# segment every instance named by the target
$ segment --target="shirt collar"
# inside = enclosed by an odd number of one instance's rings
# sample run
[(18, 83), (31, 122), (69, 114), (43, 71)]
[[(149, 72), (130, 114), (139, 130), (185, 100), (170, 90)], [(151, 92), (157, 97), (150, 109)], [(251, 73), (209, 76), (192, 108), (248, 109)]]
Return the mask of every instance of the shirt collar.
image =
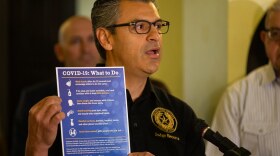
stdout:
[[(147, 77), (147, 81), (145, 85), (144, 89), (141, 94), (134, 102), (135, 103), (141, 102), (142, 101), (146, 99), (152, 97), (150, 96), (155, 96), (156, 94), (154, 88), (154, 87), (151, 83), (150, 79), (148, 78)], [(128, 93), (129, 97), (130, 95), (130, 93), (128, 89), (126, 89)]]
[(138, 99), (144, 99), (150, 97), (151, 95), (155, 95), (155, 93), (153, 85), (152, 85), (150, 80), (148, 77), (147, 80), (146, 84), (142, 93)]
[(165, 92), (161, 91), (160, 90), (162, 89), (155, 87), (157, 86), (154, 86), (150, 80), (149, 76), (147, 79), (147, 81), (145, 87), (142, 93), (139, 98), (138, 98), (134, 101), (137, 103), (148, 98), (155, 99), (156, 101), (156, 103), (155, 104), (160, 107), (164, 107), (168, 105), (169, 104), (170, 104), (168, 97), (167, 99), (167, 94)]
[(264, 67), (264, 72), (262, 73), (263, 75), (263, 79), (261, 83), (263, 85), (270, 83), (273, 83), (271, 82), (276, 81), (277, 77), (276, 78), (276, 73), (271, 63), (270, 63)]

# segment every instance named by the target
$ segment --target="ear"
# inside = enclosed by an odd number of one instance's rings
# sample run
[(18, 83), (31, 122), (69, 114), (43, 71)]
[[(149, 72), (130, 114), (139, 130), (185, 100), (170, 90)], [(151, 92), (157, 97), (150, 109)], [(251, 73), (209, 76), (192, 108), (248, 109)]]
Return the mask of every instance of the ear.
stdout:
[(99, 41), (99, 42), (104, 49), (107, 50), (112, 50), (112, 42), (111, 38), (112, 36), (111, 34), (107, 29), (103, 28), (98, 28), (96, 31), (96, 36)]
[(260, 39), (261, 39), (264, 44), (267, 36), (266, 32), (262, 30), (260, 33)]
[(64, 63), (64, 59), (65, 61), (64, 56), (64, 55), (61, 45), (58, 43), (57, 42), (54, 46), (54, 50), (56, 57), (59, 61), (59, 62)]

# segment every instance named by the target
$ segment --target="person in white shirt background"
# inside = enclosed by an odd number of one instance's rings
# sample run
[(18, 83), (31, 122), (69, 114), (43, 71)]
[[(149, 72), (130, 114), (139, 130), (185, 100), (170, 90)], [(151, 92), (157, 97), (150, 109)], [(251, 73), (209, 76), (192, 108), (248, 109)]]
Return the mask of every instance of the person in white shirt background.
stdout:
[[(280, 152), (280, 80), (279, 76), (280, 72), (280, 1), (278, 0), (268, 9), (265, 21), (265, 29), (260, 34), (261, 40), (263, 41), (267, 55), (269, 59), (269, 63), (256, 69), (250, 73), (247, 77), (243, 78), (227, 88), (221, 99), (214, 116), (211, 128), (218, 131), (226, 137), (233, 141), (236, 145), (241, 146), (249, 150), (253, 156), (278, 156)], [(206, 148), (206, 156), (216, 156), (223, 155), (216, 146), (210, 143), (207, 143)]]

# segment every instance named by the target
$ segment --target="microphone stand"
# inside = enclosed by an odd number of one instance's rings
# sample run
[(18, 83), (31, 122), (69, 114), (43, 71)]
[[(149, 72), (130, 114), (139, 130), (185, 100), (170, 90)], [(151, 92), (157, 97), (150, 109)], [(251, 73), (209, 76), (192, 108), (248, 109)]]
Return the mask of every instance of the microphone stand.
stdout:
[(249, 156), (251, 155), (250, 151), (242, 147), (239, 147), (232, 142), (232, 141), (227, 138), (222, 136), (219, 132), (215, 132), (211, 130), (209, 126), (206, 124), (204, 120), (198, 119), (196, 124), (195, 127), (195, 131), (199, 132), (198, 133), (202, 132), (202, 137), (208, 141), (209, 141), (218, 147), (221, 152), (224, 153), (224, 156)]
[(224, 153), (224, 156), (249, 156), (252, 154), (248, 150), (242, 147), (239, 147), (232, 142), (232, 141), (227, 138), (222, 136), (219, 132), (214, 132), (209, 128), (211, 127), (207, 127), (203, 132), (204, 136), (203, 136), (204, 138), (212, 143), (217, 146), (222, 153)]
[(242, 147), (239, 148), (237, 147), (234, 148), (227, 151), (225, 151), (224, 156), (250, 156), (251, 154), (248, 150)]
[[(239, 147), (232, 142), (227, 138), (222, 136), (219, 132), (207, 131), (209, 136), (209, 134), (213, 136), (218, 142), (216, 142), (216, 145), (218, 145), (220, 151), (224, 153), (224, 156), (250, 156), (251, 154), (251, 152), (246, 149), (242, 147)], [(205, 136), (206, 138), (208, 137), (206, 136)], [(211, 140), (210, 138), (209, 140)], [(212, 142), (214, 142), (213, 140)]]

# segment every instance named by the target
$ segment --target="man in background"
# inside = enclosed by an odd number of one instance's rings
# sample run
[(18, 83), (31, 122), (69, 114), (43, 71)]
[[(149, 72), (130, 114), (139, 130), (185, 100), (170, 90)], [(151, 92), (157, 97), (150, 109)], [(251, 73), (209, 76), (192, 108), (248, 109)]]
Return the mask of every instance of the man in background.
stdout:
[[(253, 156), (278, 156), (280, 152), (280, 76), (279, 78), (280, 70), (280, 1), (277, 0), (269, 10), (268, 10), (265, 21), (265, 30), (262, 31), (260, 35), (265, 47), (266, 53), (269, 59), (269, 63), (268, 64), (254, 70), (246, 77), (238, 81), (228, 88), (222, 97), (215, 114), (212, 125), (212, 129), (216, 130), (233, 141), (236, 145), (241, 146), (249, 150)], [(218, 156), (223, 154), (217, 148), (208, 142), (206, 150), (206, 155), (211, 156)]]
[[(92, 27), (91, 21), (89, 18), (81, 16), (72, 16), (63, 22), (59, 29), (58, 39), (58, 43), (54, 45), (54, 51), (57, 58), (61, 63), (68, 67), (94, 67), (98, 63), (103, 62), (97, 50), (95, 45)], [(53, 81), (40, 84), (29, 87), (23, 90), (18, 108), (17, 108), (14, 121), (12, 139), (12, 149), (11, 147), (12, 156), (17, 156), (24, 155), (25, 151), (25, 146), (28, 130), (28, 113), (33, 104), (37, 102), (44, 97), (52, 95), (57, 95), (56, 81), (54, 79)], [(56, 141), (50, 150), (50, 155), (60, 155), (62, 154), (60, 137), (57, 137)], [(53, 77), (55, 78), (55, 74)]]

